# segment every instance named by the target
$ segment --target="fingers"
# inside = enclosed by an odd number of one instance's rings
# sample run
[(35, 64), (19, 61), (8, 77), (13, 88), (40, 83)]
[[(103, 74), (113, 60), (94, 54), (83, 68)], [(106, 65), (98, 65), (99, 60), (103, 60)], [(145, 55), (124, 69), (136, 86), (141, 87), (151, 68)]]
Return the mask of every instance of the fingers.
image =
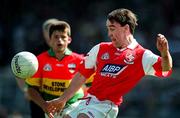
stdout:
[(165, 36), (161, 34), (158, 34), (157, 39), (157, 43), (162, 46), (166, 44), (167, 44), (167, 40)]
[(65, 102), (59, 101), (59, 99), (54, 99), (50, 101), (46, 101), (48, 105), (47, 108), (48, 113), (50, 113), (54, 114), (58, 112), (61, 112), (64, 106), (65, 106)]
[(49, 118), (54, 118), (54, 117), (53, 113), (50, 113), (48, 114)]
[(157, 37), (157, 47), (159, 51), (165, 51), (169, 49), (168, 44), (168, 42), (165, 36), (161, 34), (158, 34)]
[(164, 38), (164, 35), (160, 34), (156, 35), (160, 38)]
[(50, 113), (54, 114), (57, 110), (56, 106), (52, 104), (49, 104), (47, 108), (48, 113)]
[(157, 39), (159, 44), (162, 44), (167, 43), (167, 40), (164, 35), (160, 34), (158, 34)]

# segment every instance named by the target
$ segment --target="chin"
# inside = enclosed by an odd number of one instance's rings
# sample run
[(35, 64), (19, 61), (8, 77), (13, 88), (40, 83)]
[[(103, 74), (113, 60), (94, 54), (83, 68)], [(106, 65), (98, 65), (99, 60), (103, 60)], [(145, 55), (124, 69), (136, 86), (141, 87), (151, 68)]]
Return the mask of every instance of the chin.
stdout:
[(118, 48), (118, 45), (114, 42), (112, 42), (113, 46), (117, 48)]
[(64, 49), (58, 49), (58, 52), (64, 52)]
[(58, 52), (62, 52), (64, 50), (61, 48), (56, 48), (55, 51)]

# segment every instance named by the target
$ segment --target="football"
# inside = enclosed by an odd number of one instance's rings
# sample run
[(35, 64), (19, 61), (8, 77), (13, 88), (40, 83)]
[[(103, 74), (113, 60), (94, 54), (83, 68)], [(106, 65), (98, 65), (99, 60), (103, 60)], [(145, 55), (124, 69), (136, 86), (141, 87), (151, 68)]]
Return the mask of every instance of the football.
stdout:
[(17, 77), (21, 79), (25, 79), (31, 77), (37, 72), (38, 68), (38, 61), (36, 57), (33, 53), (25, 51), (24, 51), (17, 53), (12, 59), (11, 63), (11, 67), (13, 74)]

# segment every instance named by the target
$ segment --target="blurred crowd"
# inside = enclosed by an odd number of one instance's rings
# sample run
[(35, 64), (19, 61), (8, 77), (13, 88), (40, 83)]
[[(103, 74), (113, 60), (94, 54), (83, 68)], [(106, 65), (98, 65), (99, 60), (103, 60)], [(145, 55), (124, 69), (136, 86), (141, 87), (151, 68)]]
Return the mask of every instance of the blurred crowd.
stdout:
[(85, 54), (96, 44), (103, 41), (108, 41), (108, 39), (105, 25), (107, 13), (116, 8), (127, 8), (132, 10), (136, 13), (139, 20), (138, 22), (138, 26), (135, 31), (135, 37), (140, 44), (158, 54), (156, 47), (156, 34), (161, 33), (165, 35), (169, 41), (170, 49), (173, 58), (174, 66), (173, 75), (166, 80), (160, 80), (156, 78), (148, 77), (143, 79), (137, 87), (132, 92), (125, 96), (125, 100), (119, 110), (119, 115), (122, 118), (178, 118), (180, 115), (180, 81), (178, 77), (180, 77), (180, 54), (180, 8), (177, 0), (120, 0), (93, 0), (89, 1), (85, 0), (17, 0), (13, 5), (10, 0), (0, 1), (0, 80), (1, 78), (0, 87), (0, 118), (3, 118), (16, 116), (20, 116), (27, 118), (29, 113), (28, 103), (24, 97), (23, 93), (19, 89), (13, 77), (10, 67), (10, 63), (13, 56), (18, 52), (25, 50), (38, 54), (47, 49), (42, 34), (42, 23), (49, 18), (55, 18), (67, 21), (71, 25), (72, 31), (72, 36), (73, 40), (69, 47), (76, 52)]

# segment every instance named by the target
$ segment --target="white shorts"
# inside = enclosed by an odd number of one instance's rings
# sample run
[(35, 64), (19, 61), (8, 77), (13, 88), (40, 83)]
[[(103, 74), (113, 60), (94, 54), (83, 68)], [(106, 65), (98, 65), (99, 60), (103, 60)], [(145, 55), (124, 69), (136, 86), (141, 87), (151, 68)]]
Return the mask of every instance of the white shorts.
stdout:
[[(80, 102), (81, 101), (78, 101), (73, 104), (67, 106), (69, 107), (66, 107), (63, 109), (64, 110), (59, 113), (56, 113), (54, 116), (54, 118), (64, 118), (62, 117), (66, 114), (68, 114), (77, 107)], [(46, 116), (44, 117), (49, 118), (47, 114), (44, 115)]]
[(116, 105), (112, 102), (108, 100), (103, 101), (99, 101), (95, 96), (88, 94), (89, 95), (85, 98), (78, 101), (81, 102), (77, 104), (79, 104), (78, 106), (75, 102), (76, 109), (75, 107), (74, 110), (69, 111), (67, 114), (73, 118), (77, 118), (78, 114), (83, 113), (89, 116), (89, 118), (116, 118), (118, 113), (118, 106)]

